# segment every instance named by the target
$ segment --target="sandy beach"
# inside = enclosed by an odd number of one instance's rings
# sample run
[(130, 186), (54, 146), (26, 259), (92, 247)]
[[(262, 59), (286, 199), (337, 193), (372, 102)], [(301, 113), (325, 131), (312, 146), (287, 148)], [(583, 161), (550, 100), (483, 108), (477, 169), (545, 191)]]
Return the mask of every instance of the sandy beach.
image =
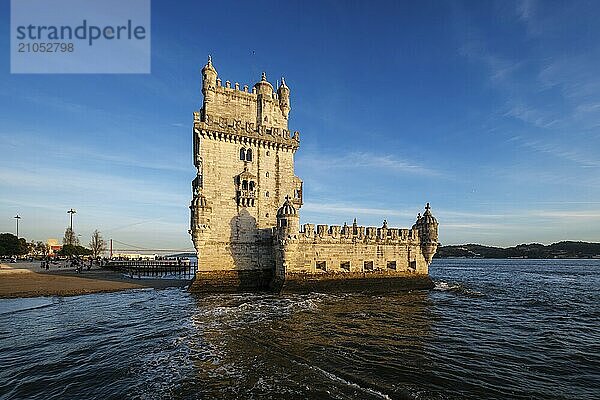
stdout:
[(0, 298), (32, 297), (45, 296), (68, 296), (142, 288), (162, 288), (176, 286), (186, 286), (187, 282), (181, 281), (146, 279), (141, 280), (128, 278), (119, 273), (95, 267), (89, 270), (84, 269), (79, 275), (73, 268), (64, 267), (64, 264), (52, 265), (48, 271), (40, 269), (40, 262), (20, 262), (8, 264), (0, 264)]

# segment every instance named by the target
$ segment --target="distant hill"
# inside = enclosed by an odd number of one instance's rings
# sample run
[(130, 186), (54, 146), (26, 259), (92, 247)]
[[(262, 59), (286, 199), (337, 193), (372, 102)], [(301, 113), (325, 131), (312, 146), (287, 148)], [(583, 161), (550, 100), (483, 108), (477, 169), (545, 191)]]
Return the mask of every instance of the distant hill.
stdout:
[(475, 258), (532, 258), (537, 259), (560, 258), (600, 258), (600, 243), (579, 242), (571, 241), (564, 241), (548, 245), (534, 243), (530, 244), (523, 244), (512, 247), (504, 248), (471, 244), (448, 246), (439, 246), (435, 258), (448, 258), (452, 257)]

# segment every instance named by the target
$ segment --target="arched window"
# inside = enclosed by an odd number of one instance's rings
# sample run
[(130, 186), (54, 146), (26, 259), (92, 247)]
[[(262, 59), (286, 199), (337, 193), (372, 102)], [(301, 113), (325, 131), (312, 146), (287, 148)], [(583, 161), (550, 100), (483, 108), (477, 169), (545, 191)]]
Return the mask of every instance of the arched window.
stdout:
[(246, 153), (246, 161), (251, 162), (252, 160), (252, 150), (250, 149), (248, 149)]
[(246, 159), (246, 150), (245, 148), (241, 148), (240, 151), (240, 160), (245, 161)]
[(243, 180), (242, 183), (242, 190), (248, 190), (248, 182), (247, 180)]
[(269, 175), (269, 172), (266, 172), (266, 176), (268, 179)]
[(255, 189), (255, 183), (254, 181), (250, 181), (249, 184), (249, 190), (252, 191)]

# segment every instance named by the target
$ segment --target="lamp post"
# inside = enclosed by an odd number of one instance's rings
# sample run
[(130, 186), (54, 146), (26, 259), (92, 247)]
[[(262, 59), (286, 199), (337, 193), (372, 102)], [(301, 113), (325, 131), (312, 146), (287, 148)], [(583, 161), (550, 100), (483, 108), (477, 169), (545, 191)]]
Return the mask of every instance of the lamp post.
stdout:
[(77, 213), (75, 212), (77, 211), (71, 208), (67, 213), (70, 214), (70, 224), (71, 232), (73, 229), (73, 214)]
[(19, 221), (21, 218), (18, 214), (14, 217), (16, 220), (16, 235), (18, 239), (19, 237)]

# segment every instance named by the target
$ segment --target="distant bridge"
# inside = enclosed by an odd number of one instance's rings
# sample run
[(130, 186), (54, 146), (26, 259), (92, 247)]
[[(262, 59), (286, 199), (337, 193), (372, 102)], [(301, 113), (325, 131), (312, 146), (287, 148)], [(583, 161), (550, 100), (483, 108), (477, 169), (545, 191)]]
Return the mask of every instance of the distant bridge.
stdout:
[[(179, 249), (156, 249), (146, 248), (141, 246), (130, 244), (114, 239), (110, 239), (111, 243), (110, 249), (111, 253), (120, 252), (134, 252), (144, 254), (167, 253), (188, 253), (190, 252), (195, 253), (195, 248), (191, 247)], [(120, 245), (118, 249), (112, 246), (112, 243), (116, 243)]]

